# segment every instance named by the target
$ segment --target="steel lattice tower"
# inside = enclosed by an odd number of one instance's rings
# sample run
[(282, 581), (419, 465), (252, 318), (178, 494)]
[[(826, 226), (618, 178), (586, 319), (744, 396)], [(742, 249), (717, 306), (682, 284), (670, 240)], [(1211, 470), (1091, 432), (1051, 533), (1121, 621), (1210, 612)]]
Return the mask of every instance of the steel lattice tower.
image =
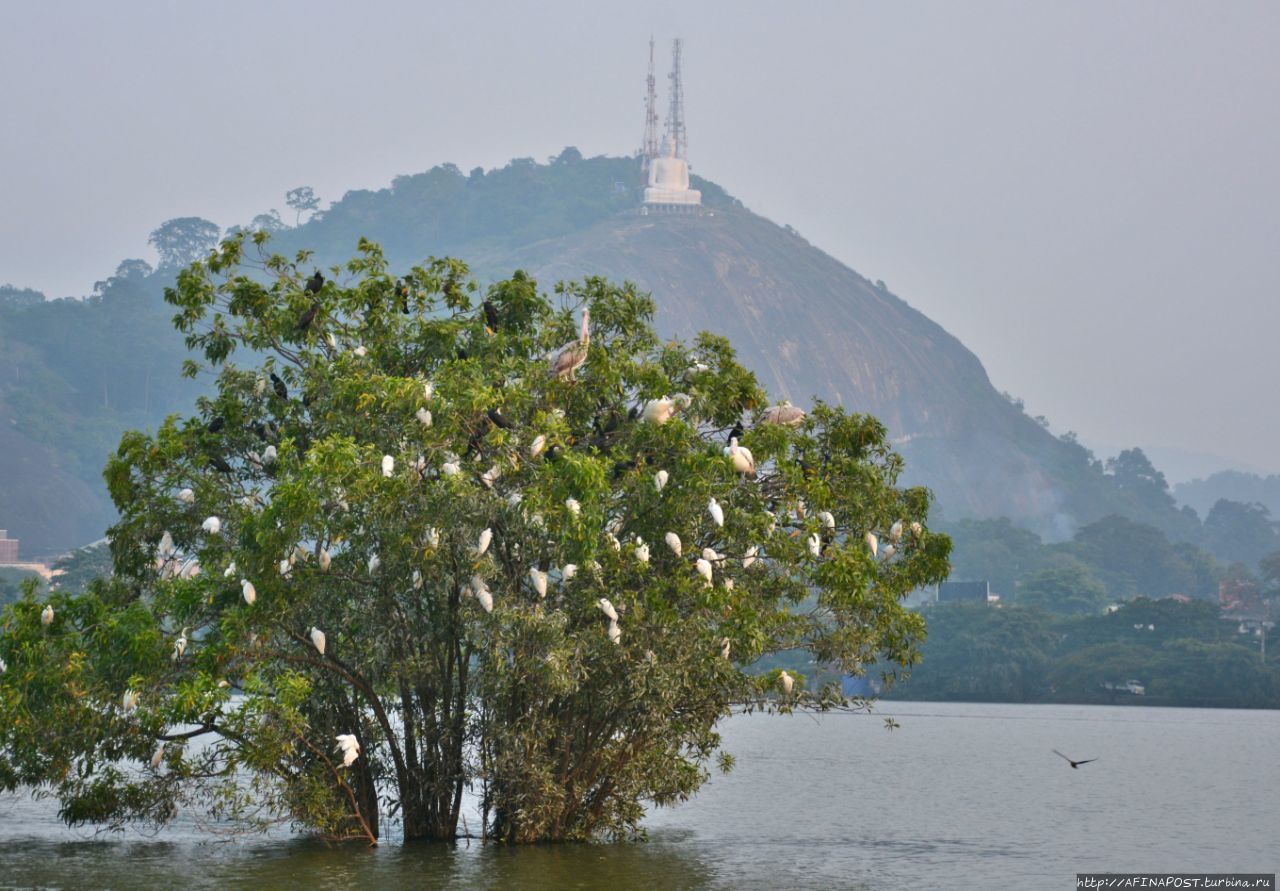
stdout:
[(649, 65), (646, 83), (647, 89), (645, 104), (645, 127), (641, 150), (642, 162), (642, 171), (647, 171), (650, 160), (658, 156), (659, 152), (658, 135), (658, 116), (656, 110), (656, 83), (654, 71), (654, 41), (652, 35), (649, 42)]
[(680, 37), (673, 40), (672, 70), (669, 76), (669, 106), (666, 124), (666, 136), (673, 141), (675, 157), (687, 160), (687, 138), (685, 124), (681, 64), (682, 46), (683, 42)]

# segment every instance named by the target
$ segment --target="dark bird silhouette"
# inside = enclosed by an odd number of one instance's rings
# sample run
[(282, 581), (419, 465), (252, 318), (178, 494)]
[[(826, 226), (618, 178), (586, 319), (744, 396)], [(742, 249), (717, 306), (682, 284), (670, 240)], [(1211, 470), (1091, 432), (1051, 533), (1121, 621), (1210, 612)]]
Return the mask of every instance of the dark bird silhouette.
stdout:
[(323, 287), (325, 279), (320, 271), (316, 270), (313, 275), (309, 280), (305, 288), (306, 292), (312, 294), (319, 294)]
[(279, 376), (272, 372), (270, 378), (274, 391), (282, 400), (288, 400), (288, 391), (286, 385)]
[(504, 429), (513, 429), (516, 425), (504, 416), (499, 408), (493, 408), (488, 410), (487, 415), (490, 420), (498, 427)]
[(304, 312), (297, 322), (297, 330), (300, 332), (306, 332), (315, 319), (320, 309), (319, 304), (312, 306)]
[(1088, 759), (1076, 761), (1071, 759), (1067, 756), (1055, 749), (1053, 751), (1069, 763), (1072, 769), (1078, 769), (1079, 765), (1089, 763), (1098, 760), (1097, 758)]
[(487, 327), (492, 332), (496, 333), (499, 323), (499, 315), (497, 309), (491, 301), (486, 298), (482, 305)]
[(736, 439), (741, 440), (744, 430), (741, 422), (736, 422), (726, 438), (726, 443), (729, 443), (731, 440)]
[(211, 420), (207, 426), (208, 433), (217, 433), (224, 429), (225, 425), (225, 418), (221, 416), (216, 416)]
[(408, 301), (409, 293), (409, 287), (402, 279), (397, 281), (396, 292), (400, 300), (400, 308), (402, 313), (406, 315), (410, 315), (410, 309)]
[(232, 468), (225, 460), (218, 456), (212, 456), (209, 462), (212, 467), (219, 472), (226, 474), (229, 474), (233, 472)]

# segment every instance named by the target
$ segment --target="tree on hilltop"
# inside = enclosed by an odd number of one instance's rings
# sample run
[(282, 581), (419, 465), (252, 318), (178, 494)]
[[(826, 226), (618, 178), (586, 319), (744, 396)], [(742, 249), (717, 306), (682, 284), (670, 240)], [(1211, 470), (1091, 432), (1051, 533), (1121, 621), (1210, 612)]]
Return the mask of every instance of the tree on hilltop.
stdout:
[(759, 656), (797, 648), (841, 672), (892, 671), (915, 661), (924, 623), (899, 602), (911, 589), (946, 577), (949, 539), (924, 528), (929, 492), (895, 487), (902, 466), (878, 421), (819, 403), (806, 414), (766, 411), (767, 398), (724, 339), (703, 333), (692, 345), (657, 340), (650, 297), (597, 278), (558, 286), (549, 298), (522, 272), (489, 288), (479, 307), (462, 262), (436, 259), (396, 279), (371, 243), (344, 267), (315, 273), (308, 254), (269, 256), (261, 233), (237, 235), (183, 271), (166, 295), (194, 352), (186, 372), (217, 371), (217, 391), (189, 418), (172, 417), (153, 435), (126, 433), (105, 471), (121, 520), (110, 532), (114, 574), (80, 592), (31, 593), (4, 614), (0, 650), (0, 787), (33, 786), (57, 796), (68, 824), (166, 823), (182, 805), (251, 824), (284, 818), (327, 837), (377, 840), (396, 821), (407, 838), (457, 838), (465, 792), (478, 793), (483, 835), (513, 843), (624, 836), (637, 830), (646, 799), (660, 805), (683, 801), (700, 786), (721, 743), (715, 727), (735, 704), (778, 710), (848, 707), (836, 687), (818, 688), (797, 675), (748, 671)]

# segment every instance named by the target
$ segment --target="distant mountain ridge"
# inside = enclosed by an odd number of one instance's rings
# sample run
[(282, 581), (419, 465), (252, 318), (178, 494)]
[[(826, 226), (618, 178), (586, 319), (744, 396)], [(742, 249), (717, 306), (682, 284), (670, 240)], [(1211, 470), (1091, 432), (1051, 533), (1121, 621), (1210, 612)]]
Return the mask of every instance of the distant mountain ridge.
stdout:
[[(791, 231), (756, 215), (714, 183), (694, 177), (705, 203), (703, 216), (642, 216), (637, 212), (638, 162), (629, 158), (585, 158), (570, 148), (546, 165), (519, 158), (500, 170), (463, 172), (450, 164), (396, 179), (386, 190), (350, 192), (307, 223), (274, 234), (270, 248), (283, 253), (312, 248), (317, 268), (349, 259), (361, 235), (380, 243), (396, 270), (435, 255), (466, 259), (483, 283), (524, 268), (548, 288), (557, 280), (593, 274), (632, 281), (655, 296), (659, 331), (687, 338), (703, 328), (728, 337), (771, 394), (805, 405), (813, 396), (882, 418), (907, 461), (907, 481), (932, 487), (947, 518), (1011, 516), (1051, 539), (1067, 537), (1076, 526), (1111, 513), (1126, 514), (1183, 538), (1187, 518), (1115, 484), (1099, 462), (1072, 438), (1056, 438), (993, 388), (979, 360), (950, 334), (892, 293), (848, 268)], [(198, 386), (176, 378), (185, 351), (160, 297), (172, 270), (142, 276), (136, 265), (104, 283), (96, 298), (0, 310), (0, 350), (23, 358), (0, 375), (0, 424), (12, 428), (36, 463), (64, 467), (57, 486), (46, 486), (29, 472), (0, 465), (0, 519), (37, 548), (60, 549), (95, 539), (110, 511), (97, 475), (108, 450), (127, 426), (154, 426), (167, 412), (189, 412)], [(102, 338), (103, 329), (118, 331), (119, 338)]]

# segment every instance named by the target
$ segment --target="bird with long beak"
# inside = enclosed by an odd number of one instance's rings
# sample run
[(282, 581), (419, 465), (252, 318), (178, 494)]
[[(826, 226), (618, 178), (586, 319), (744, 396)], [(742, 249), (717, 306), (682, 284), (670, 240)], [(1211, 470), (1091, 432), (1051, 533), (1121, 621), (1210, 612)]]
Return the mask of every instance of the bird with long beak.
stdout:
[(548, 356), (549, 376), (557, 378), (566, 378), (573, 382), (576, 370), (585, 363), (589, 349), (589, 308), (584, 308), (582, 318), (579, 339), (566, 344)]

